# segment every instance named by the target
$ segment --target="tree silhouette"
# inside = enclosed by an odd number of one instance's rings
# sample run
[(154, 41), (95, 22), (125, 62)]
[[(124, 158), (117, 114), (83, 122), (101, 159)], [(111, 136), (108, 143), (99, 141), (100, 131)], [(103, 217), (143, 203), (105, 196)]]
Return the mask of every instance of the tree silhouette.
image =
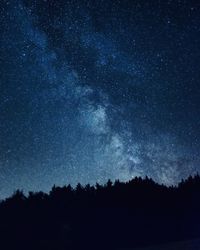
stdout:
[(180, 182), (178, 186), (174, 187), (167, 187), (156, 183), (151, 179), (147, 177), (144, 179), (137, 177), (124, 184), (117, 179), (114, 183), (110, 180), (104, 185), (99, 185), (98, 183), (94, 186), (89, 185), (83, 186), (79, 183), (74, 189), (70, 185), (62, 187), (53, 186), (48, 195), (43, 192), (29, 192), (28, 196), (24, 195), (23, 191), (18, 190), (10, 197), (0, 203), (0, 244), (3, 249), (31, 249), (30, 243), (34, 249), (57, 249), (92, 248), (96, 248), (135, 247), (149, 245), (153, 245), (178, 240), (182, 240), (200, 237), (200, 203), (199, 199), (200, 193), (200, 177), (197, 173), (196, 175)]

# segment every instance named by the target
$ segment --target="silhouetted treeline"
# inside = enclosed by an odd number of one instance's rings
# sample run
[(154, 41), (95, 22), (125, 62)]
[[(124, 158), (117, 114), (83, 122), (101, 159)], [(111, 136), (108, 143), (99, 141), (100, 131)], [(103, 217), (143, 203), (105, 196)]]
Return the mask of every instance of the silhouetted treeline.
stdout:
[(113, 183), (109, 180), (106, 185), (102, 186), (98, 184), (94, 186), (87, 185), (83, 187), (79, 184), (74, 189), (70, 186), (58, 187), (54, 186), (48, 195), (42, 192), (30, 192), (28, 196), (25, 196), (22, 191), (16, 191), (13, 196), (0, 203), (0, 249), (55, 249), (59, 250), (79, 248), (82, 249), (98, 249), (128, 247), (134, 247), (159, 244), (166, 242), (196, 238), (200, 237), (200, 177), (197, 175), (181, 182), (177, 187), (168, 187), (155, 183), (152, 179), (146, 178), (144, 179), (136, 178), (126, 183), (122, 183), (118, 180)]

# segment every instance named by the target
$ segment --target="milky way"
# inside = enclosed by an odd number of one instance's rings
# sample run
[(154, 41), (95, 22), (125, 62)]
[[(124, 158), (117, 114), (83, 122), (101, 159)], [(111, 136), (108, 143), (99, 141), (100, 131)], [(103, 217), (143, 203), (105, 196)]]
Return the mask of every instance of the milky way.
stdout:
[(200, 72), (200, 5), (192, 1), (129, 1), (109, 0), (87, 1), (19, 0), (3, 0), (0, 4), (0, 181), (0, 197), (8, 196), (16, 189), (49, 191), (53, 184), (59, 185), (83, 183), (105, 183), (108, 179), (125, 181), (137, 176), (149, 176), (158, 182), (170, 185), (198, 171), (200, 167), (199, 147), (200, 143), (200, 90), (199, 86)]

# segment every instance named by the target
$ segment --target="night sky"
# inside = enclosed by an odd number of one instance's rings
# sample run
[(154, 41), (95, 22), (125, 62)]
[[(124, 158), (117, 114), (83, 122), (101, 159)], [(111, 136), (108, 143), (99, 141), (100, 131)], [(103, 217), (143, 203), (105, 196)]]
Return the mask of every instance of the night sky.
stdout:
[(125, 181), (137, 176), (151, 176), (155, 181), (169, 185), (176, 184), (183, 178), (200, 170), (200, 27), (200, 1), (172, 0), (134, 0), (23, 0), (0, 0), (0, 7), (0, 199), (8, 196), (16, 189), (49, 191), (53, 184), (59, 185), (83, 183), (105, 183), (108, 179)]

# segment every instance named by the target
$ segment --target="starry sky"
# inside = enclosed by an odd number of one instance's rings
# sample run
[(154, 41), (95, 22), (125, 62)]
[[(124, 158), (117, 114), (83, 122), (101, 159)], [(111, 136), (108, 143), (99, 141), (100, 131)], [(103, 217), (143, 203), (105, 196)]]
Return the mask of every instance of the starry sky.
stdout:
[(136, 176), (151, 176), (155, 181), (169, 185), (178, 183), (181, 179), (200, 170), (200, 89), (199, 85), (200, 75), (200, 2), (185, 0), (74, 0), (0, 0), (0, 175), (0, 199), (8, 196), (16, 189), (49, 191), (53, 184), (59, 185), (83, 183), (105, 183), (108, 179), (126, 181)]

